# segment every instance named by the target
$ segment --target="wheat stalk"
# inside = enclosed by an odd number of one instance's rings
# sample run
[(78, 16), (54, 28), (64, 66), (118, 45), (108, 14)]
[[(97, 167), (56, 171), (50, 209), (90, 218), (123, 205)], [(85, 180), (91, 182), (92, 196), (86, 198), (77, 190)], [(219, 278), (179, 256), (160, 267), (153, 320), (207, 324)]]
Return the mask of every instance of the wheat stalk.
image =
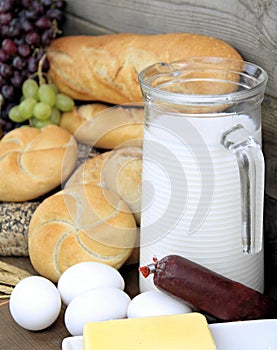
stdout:
[(0, 298), (8, 298), (12, 292), (14, 287), (19, 282), (24, 278), (30, 276), (31, 274), (27, 271), (25, 270), (0, 260)]

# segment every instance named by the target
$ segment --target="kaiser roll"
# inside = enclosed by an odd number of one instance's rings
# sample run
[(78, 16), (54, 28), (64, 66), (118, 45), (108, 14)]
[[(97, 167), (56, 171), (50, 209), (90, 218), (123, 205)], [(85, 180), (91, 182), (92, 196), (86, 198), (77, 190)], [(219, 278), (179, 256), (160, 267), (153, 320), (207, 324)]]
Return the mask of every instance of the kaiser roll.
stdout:
[(77, 263), (85, 261), (97, 261), (118, 268), (128, 259), (137, 243), (137, 230), (135, 220), (127, 205), (118, 195), (113, 192), (91, 184), (68, 187), (44, 200), (35, 211), (29, 226), (28, 240), (30, 261), (37, 272), (53, 281), (57, 281), (62, 273), (69, 267)]
[(78, 147), (76, 141), (68, 131), (56, 125), (50, 125), (42, 129), (26, 126), (15, 129), (6, 134), (0, 141), (0, 180), (1, 184), (0, 191), (0, 201), (13, 202), (19, 202), (31, 200), (45, 194), (59, 186), (73, 171), (77, 160)]
[(142, 149), (138, 147), (125, 147), (106, 152), (105, 152), (86, 161), (73, 173), (66, 183), (65, 187), (73, 186), (77, 184), (84, 184), (93, 183), (116, 192), (128, 205), (136, 219), (137, 224), (140, 225), (141, 197), (141, 185), (142, 163)]

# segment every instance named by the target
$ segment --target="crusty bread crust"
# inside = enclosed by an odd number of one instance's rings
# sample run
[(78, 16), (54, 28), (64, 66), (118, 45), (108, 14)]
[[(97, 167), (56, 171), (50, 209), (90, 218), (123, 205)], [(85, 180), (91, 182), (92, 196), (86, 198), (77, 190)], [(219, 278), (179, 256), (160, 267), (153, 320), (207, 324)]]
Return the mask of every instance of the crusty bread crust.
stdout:
[(212, 57), (221, 57), (241, 60), (240, 54), (229, 44), (217, 38), (197, 34), (181, 33), (156, 34), (152, 35), (124, 33), (95, 36), (70, 36), (57, 39), (52, 42), (47, 53), (50, 64), (49, 75), (61, 91), (78, 100), (91, 101), (99, 101), (117, 104), (141, 102), (142, 97), (138, 80), (138, 74), (149, 65), (159, 62), (170, 62), (191, 57), (207, 56)]
[(95, 184), (101, 187), (106, 188), (115, 192), (121, 197), (129, 207), (135, 218), (138, 225), (140, 225), (141, 203), (142, 159), (142, 149), (138, 147), (124, 147), (103, 153), (88, 160), (81, 164), (70, 177), (65, 185), (65, 188), (83, 184)]
[(144, 114), (144, 110), (142, 107), (116, 106), (111, 107), (102, 103), (92, 103), (76, 107), (70, 112), (63, 113), (60, 124), (60, 126), (72, 133), (78, 142), (98, 148), (109, 149), (113, 149), (127, 143), (134, 146), (142, 146)]
[(1, 139), (0, 144), (0, 201), (13, 202), (21, 202), (31, 200), (39, 197), (54, 189), (67, 179), (69, 175), (73, 172), (77, 159), (78, 149), (76, 141), (68, 131), (56, 125), (50, 125), (40, 130), (40, 129), (26, 126), (12, 130)]

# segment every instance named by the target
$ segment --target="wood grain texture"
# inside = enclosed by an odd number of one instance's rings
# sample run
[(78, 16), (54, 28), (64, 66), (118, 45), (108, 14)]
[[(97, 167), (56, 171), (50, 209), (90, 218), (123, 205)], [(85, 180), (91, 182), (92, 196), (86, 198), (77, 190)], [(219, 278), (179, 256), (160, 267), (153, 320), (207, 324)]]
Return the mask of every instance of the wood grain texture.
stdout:
[(68, 19), (65, 29), (65, 34), (72, 34), (80, 32), (84, 34), (102, 34), (112, 32), (162, 33), (179, 31), (196, 33), (214, 36), (224, 40), (233, 46), (243, 55), (244, 59), (260, 65), (269, 72), (269, 81), (266, 93), (277, 98), (277, 1), (263, 0), (218, 0), (214, 1), (206, 0), (171, 0), (167, 1), (163, 0), (148, 1), (144, 0), (119, 0), (115, 1), (101, 0), (83, 0), (79, 2), (69, 0), (67, 9), (68, 13)]

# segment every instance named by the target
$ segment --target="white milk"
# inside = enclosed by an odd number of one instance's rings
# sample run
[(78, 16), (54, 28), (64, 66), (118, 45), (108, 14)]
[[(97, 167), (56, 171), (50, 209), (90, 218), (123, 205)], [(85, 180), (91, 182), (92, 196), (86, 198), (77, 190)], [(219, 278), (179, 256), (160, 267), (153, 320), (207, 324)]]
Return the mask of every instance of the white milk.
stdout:
[[(261, 130), (256, 130), (250, 118), (244, 115), (237, 115), (213, 118), (186, 118), (182, 116), (162, 115), (144, 130), (143, 173), (140, 257), (140, 266), (151, 263), (154, 256), (160, 258), (169, 254), (178, 254), (186, 257), (230, 278), (262, 292), (264, 287), (264, 280), (263, 251), (253, 255), (246, 255), (242, 253), (241, 233), (241, 209), (239, 173), (236, 159), (232, 152), (226, 149), (220, 144), (221, 134), (236, 124), (243, 124), (259, 142), (261, 137)], [(141, 292), (154, 288), (152, 277), (145, 278), (140, 275), (140, 286)]]

